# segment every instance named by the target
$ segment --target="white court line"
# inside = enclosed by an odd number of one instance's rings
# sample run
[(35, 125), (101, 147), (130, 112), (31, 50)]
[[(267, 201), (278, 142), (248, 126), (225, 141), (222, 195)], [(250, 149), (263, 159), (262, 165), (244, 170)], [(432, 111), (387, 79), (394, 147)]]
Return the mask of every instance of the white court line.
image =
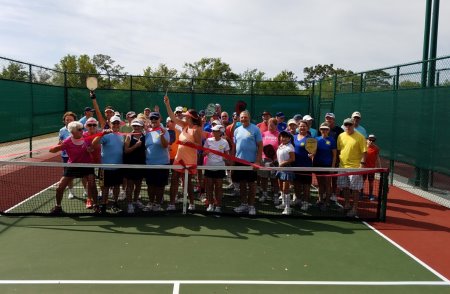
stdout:
[(177, 280), (0, 280), (0, 285), (14, 284), (18, 285), (33, 284), (86, 284), (90, 285), (97, 284), (115, 284), (122, 285), (126, 284), (130, 285), (151, 284), (174, 284), (174, 291), (182, 284), (188, 284), (207, 285), (213, 284), (256, 285), (336, 285), (373, 286), (398, 286), (402, 285), (409, 286), (419, 285), (444, 286), (450, 286), (450, 282), (446, 281), (279, 281), (247, 280)]
[(55, 183), (44, 189), (29, 197), (19, 203), (4, 211), (4, 213), (7, 213), (17, 207), (23, 204), (37, 196), (42, 193), (53, 187), (54, 185), (58, 183), (59, 182), (55, 182)]
[(179, 294), (180, 283), (176, 282), (174, 284), (173, 290), (173, 294)]
[(367, 222), (363, 221), (363, 223), (383, 238), (389, 242), (400, 250), (406, 254), (418, 263), (424, 267), (442, 280), (447, 283), (450, 283), (450, 280), (435, 270), (424, 262), (408, 251), (400, 245), (385, 235), (369, 224)]

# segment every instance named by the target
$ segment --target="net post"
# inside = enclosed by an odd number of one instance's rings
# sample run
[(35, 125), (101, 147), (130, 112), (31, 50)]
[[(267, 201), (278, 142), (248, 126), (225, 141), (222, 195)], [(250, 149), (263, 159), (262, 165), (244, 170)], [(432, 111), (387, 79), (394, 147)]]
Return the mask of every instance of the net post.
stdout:
[(388, 175), (389, 171), (387, 172), (385, 171), (381, 173), (380, 180), (380, 184), (381, 196), (379, 201), (379, 205), (380, 209), (378, 209), (378, 213), (376, 214), (379, 214), (378, 219), (380, 221), (385, 222), (386, 220), (387, 200), (388, 188), (389, 190), (388, 183)]
[(389, 177), (389, 184), (393, 185), (394, 175), (394, 171), (395, 161), (391, 159), (389, 162), (389, 172), (390, 170)]
[(31, 107), (31, 123), (30, 128), (29, 147), (29, 158), (32, 158), (33, 156), (32, 152), (33, 148), (33, 142), (32, 144), (34, 132), (34, 100), (33, 85), (32, 70), (32, 66), (33, 65), (29, 64), (29, 83), (30, 87)]
[(187, 212), (187, 205), (188, 187), (188, 170), (186, 167), (184, 170), (184, 177), (183, 194), (183, 214), (186, 214)]

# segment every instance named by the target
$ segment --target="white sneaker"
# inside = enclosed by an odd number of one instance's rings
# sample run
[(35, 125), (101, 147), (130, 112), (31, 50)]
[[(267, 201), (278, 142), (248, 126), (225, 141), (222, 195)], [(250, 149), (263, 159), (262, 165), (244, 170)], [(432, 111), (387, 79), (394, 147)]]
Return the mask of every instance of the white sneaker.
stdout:
[(195, 209), (195, 204), (189, 204), (188, 209), (190, 211), (196, 210)]
[(133, 204), (129, 203), (128, 206), (127, 212), (128, 214), (132, 214), (136, 211), (134, 211), (134, 207)]
[(279, 195), (275, 195), (273, 199), (274, 205), (279, 205), (280, 200), (278, 196)]
[(241, 204), (241, 205), (235, 208), (234, 207), (234, 211), (237, 213), (240, 213), (247, 212), (249, 209), (248, 205), (244, 204)]
[(222, 211), (221, 212), (221, 207), (217, 207), (217, 205), (214, 210), (215, 213), (221, 213)]
[(305, 201), (306, 202), (302, 202), (301, 210), (306, 211), (307, 211), (310, 205), (309, 203)]
[(286, 206), (282, 213), (284, 215), (290, 215), (291, 213), (291, 208)]
[(256, 210), (254, 206), (248, 206), (248, 214), (251, 215), (256, 215)]
[(153, 210), (153, 204), (149, 202), (143, 209), (143, 211), (149, 212)]
[(120, 201), (122, 201), (126, 199), (126, 195), (124, 190), (121, 190), (119, 194), (118, 199)]
[(176, 210), (176, 206), (173, 204), (169, 204), (166, 209), (166, 211), (172, 211)]
[(330, 198), (331, 201), (337, 201), (337, 197), (335, 193), (333, 193)]
[(213, 204), (209, 204), (206, 210), (208, 212), (213, 212), (214, 211), (214, 207)]
[(67, 198), (70, 199), (74, 199), (75, 197), (75, 196), (70, 190)]
[(86, 196), (88, 196), (86, 191), (83, 192), (83, 197), (86, 198), (88, 197)]
[(152, 207), (152, 211), (157, 212), (163, 211), (163, 209), (162, 209), (160, 204), (154, 204)]
[(260, 197), (259, 198), (259, 202), (265, 202), (266, 198), (264, 195), (264, 194)]

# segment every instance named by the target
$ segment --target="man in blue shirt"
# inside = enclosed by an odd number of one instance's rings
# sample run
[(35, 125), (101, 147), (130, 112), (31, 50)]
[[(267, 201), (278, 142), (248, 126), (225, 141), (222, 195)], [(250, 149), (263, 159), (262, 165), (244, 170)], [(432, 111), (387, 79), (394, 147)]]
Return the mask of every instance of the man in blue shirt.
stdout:
[(286, 130), (287, 126), (287, 124), (283, 121), (285, 120), (285, 116), (284, 113), (280, 112), (278, 112), (277, 114), (276, 112), (276, 117), (278, 124), (277, 123), (277, 128), (279, 132)]
[[(234, 132), (234, 140), (233, 151), (236, 157), (256, 164), (261, 164), (263, 146), (261, 133), (259, 129), (256, 125), (250, 123), (250, 113), (245, 110), (240, 113), (240, 118), (241, 126), (237, 127)], [(255, 170), (248, 171), (246, 170), (235, 170), (233, 174), (233, 182), (239, 182), (241, 199), (241, 205), (233, 210), (238, 213), (248, 212), (249, 215), (256, 215), (256, 210), (254, 206), (256, 191), (256, 184), (257, 174)], [(235, 166), (243, 166), (245, 165), (235, 162)]]
[(89, 107), (85, 107), (84, 112), (84, 116), (78, 121), (84, 125), (82, 126), (84, 126), (87, 120), (88, 119), (92, 117), (93, 117), (95, 110), (93, 108)]

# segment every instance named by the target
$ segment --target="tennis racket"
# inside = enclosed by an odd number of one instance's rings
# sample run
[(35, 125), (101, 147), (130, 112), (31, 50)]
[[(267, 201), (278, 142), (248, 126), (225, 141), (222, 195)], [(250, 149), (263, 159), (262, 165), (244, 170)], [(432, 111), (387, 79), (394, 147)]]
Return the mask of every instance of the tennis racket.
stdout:
[(310, 138), (306, 139), (305, 149), (311, 154), (315, 154), (317, 150), (317, 140), (313, 138)]
[(208, 104), (206, 109), (205, 110), (205, 115), (208, 116), (212, 116), (216, 111), (216, 109), (215, 104), (211, 103), (209, 104)]
[(96, 77), (88, 77), (86, 80), (86, 87), (91, 91), (93, 91), (97, 89), (98, 87), (98, 81)]

